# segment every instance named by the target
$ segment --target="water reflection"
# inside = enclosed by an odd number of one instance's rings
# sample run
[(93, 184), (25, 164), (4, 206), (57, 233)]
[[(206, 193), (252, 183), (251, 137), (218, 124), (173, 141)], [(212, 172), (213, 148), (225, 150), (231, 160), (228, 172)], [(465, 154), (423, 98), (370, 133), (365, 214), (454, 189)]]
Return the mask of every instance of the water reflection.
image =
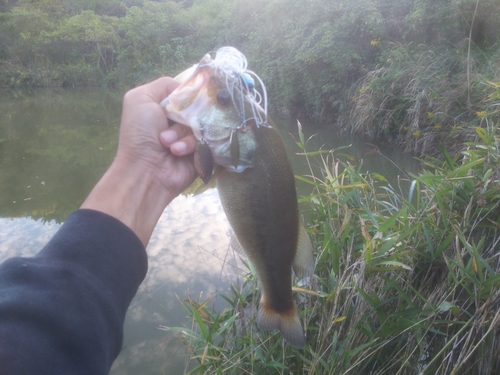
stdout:
[(0, 262), (10, 257), (19, 256), (27, 257), (33, 255), (46, 244), (55, 233), (60, 225), (54, 222), (44, 222), (41, 220), (35, 220), (28, 218), (0, 218)]
[[(186, 313), (175, 296), (184, 299), (190, 294), (194, 300), (200, 296), (204, 299), (226, 289), (229, 284), (236, 281), (237, 269), (241, 266), (238, 255), (229, 250), (228, 224), (220, 203), (216, 189), (211, 189), (201, 195), (188, 197), (182, 196), (177, 198), (167, 207), (154, 231), (152, 240), (148, 246), (149, 269), (148, 274), (129, 310), (126, 324), (125, 349), (113, 367), (112, 374), (145, 374), (149, 371), (182, 374), (185, 364), (186, 353), (182, 344), (170, 335), (157, 329), (158, 325), (175, 326), (191, 326), (185, 317)], [(222, 307), (222, 300), (213, 299), (213, 303), (218, 307)]]
[(21, 91), (0, 91), (0, 192), (0, 215), (6, 217), (29, 217), (46, 221), (54, 220), (60, 223), (79, 205), (103, 173), (113, 158), (117, 143), (117, 130), (121, 108), (121, 95), (110, 91), (92, 89), (58, 90), (41, 89)]
[[(57, 230), (68, 214), (79, 206), (111, 162), (115, 153), (123, 92), (94, 89), (0, 91), (0, 261), (13, 256), (29, 256), (38, 252)], [(182, 344), (171, 335), (158, 329), (158, 325), (173, 326), (191, 326), (177, 297), (184, 299), (190, 294), (193, 299), (206, 298), (226, 289), (229, 283), (235, 281), (240, 265), (239, 255), (228, 250), (228, 224), (214, 188), (198, 196), (182, 196), (173, 201), (162, 215), (148, 247), (149, 267), (147, 276), (132, 304), (126, 319), (124, 349), (112, 369), (111, 374), (152, 374), (161, 373), (180, 374), (184, 371), (186, 353)], [(384, 175), (395, 176), (401, 174), (401, 168), (415, 171), (417, 162), (391, 148), (381, 148), (384, 157), (370, 153), (370, 147), (361, 141), (339, 136), (333, 130), (316, 127), (308, 121), (302, 121), (306, 137), (317, 134), (309, 143), (309, 150), (336, 148), (353, 142), (353, 147), (346, 151), (357, 161), (364, 160), (363, 170), (374, 170)], [(277, 117), (276, 121), (282, 128), (296, 174), (310, 174), (303, 157), (295, 155), (298, 149), (289, 133), (297, 134), (296, 119)], [(219, 309), (223, 306), (221, 299), (214, 299), (212, 304)], [(301, 184), (302, 194), (307, 194), (307, 187)], [(391, 157), (399, 166), (389, 162)]]

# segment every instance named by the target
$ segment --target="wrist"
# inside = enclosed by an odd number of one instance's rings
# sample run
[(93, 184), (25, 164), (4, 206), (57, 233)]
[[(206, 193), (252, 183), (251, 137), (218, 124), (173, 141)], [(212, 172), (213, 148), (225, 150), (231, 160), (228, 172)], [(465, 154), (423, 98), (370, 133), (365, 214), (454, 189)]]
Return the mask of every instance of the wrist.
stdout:
[(168, 203), (176, 197), (177, 192), (171, 191), (157, 178), (158, 170), (148, 163), (140, 160), (132, 161), (117, 156), (110, 167), (83, 203), (81, 208), (92, 209), (103, 212), (116, 218), (132, 229), (146, 247), (157, 222)]

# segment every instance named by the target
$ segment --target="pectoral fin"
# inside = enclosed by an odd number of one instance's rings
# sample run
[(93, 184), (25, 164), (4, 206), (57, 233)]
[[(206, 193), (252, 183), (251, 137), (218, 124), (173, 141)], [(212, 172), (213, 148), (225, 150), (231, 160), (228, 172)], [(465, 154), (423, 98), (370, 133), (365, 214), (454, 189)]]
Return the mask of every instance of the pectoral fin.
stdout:
[(309, 277), (313, 276), (315, 263), (313, 253), (313, 246), (310, 239), (308, 234), (303, 224), (299, 221), (298, 241), (296, 253), (293, 262), (292, 267), (296, 276), (299, 278)]
[(210, 179), (205, 183), (201, 178), (201, 177), (196, 179), (191, 186), (184, 191), (183, 194), (188, 194), (199, 195), (212, 188), (216, 188), (216, 179), (218, 174), (222, 168), (216, 164), (214, 167), (214, 171)]

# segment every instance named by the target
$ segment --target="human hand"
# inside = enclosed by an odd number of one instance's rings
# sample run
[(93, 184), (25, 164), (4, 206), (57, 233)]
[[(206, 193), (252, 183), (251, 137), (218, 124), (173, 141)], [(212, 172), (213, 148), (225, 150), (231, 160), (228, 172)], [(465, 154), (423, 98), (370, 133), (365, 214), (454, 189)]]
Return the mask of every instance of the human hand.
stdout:
[(152, 172), (165, 187), (175, 195), (179, 194), (192, 183), (196, 176), (195, 170), (191, 155), (195, 149), (197, 141), (188, 127), (177, 124), (170, 126), (163, 107), (158, 104), (180, 84), (171, 78), (163, 77), (145, 85), (136, 88), (127, 92), (124, 98), (117, 160), (126, 163), (142, 163), (144, 168), (152, 168)]
[(83, 203), (81, 208), (97, 210), (110, 215), (121, 221), (135, 232), (142, 242), (146, 246), (159, 218), (168, 204), (195, 180), (196, 174), (192, 154), (195, 149), (197, 141), (186, 126), (175, 124), (170, 126), (164, 110), (159, 103), (173, 91), (179, 84), (171, 78), (164, 77), (129, 91), (124, 98), (118, 150), (113, 163)]

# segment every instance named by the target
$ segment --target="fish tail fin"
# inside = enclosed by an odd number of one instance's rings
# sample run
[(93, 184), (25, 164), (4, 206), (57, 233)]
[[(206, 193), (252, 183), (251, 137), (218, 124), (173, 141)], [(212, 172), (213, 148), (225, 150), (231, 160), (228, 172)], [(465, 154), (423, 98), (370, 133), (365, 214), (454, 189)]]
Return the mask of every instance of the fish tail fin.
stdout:
[(295, 274), (299, 279), (313, 276), (315, 264), (313, 252), (313, 246), (309, 236), (303, 224), (299, 221), (298, 241), (296, 253), (292, 266)]
[(303, 349), (305, 345), (305, 336), (295, 304), (294, 303), (293, 308), (288, 311), (280, 313), (271, 307), (265, 300), (263, 295), (259, 308), (257, 319), (257, 323), (260, 330), (270, 330), (279, 329), (287, 343), (299, 349)]

